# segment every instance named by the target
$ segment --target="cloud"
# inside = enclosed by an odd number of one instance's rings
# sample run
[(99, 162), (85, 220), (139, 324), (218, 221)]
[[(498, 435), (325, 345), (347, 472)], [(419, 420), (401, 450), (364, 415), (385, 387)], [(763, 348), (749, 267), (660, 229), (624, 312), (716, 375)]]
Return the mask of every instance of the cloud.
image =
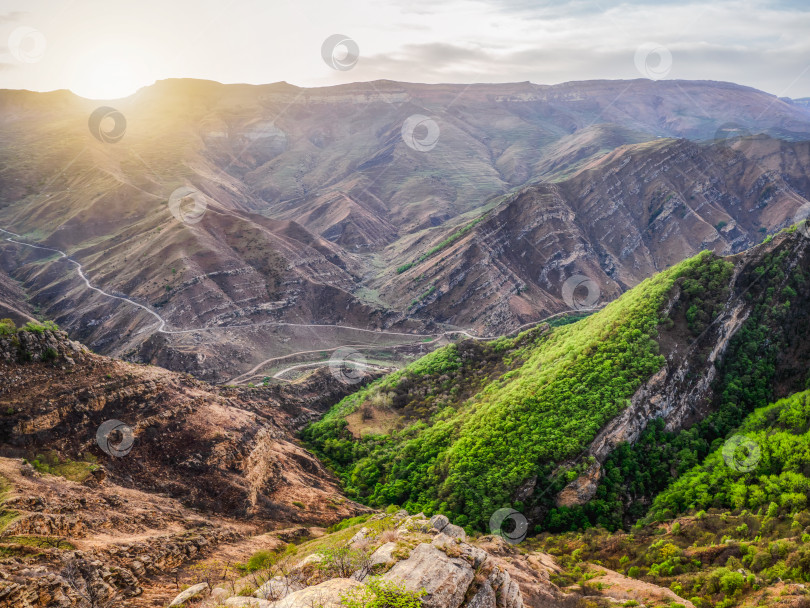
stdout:
[[(637, 49), (646, 43), (662, 44), (673, 55), (669, 78), (726, 80), (793, 97), (810, 96), (810, 73), (804, 71), (810, 59), (810, 7), (805, 0), (616, 0), (417, 0), (364, 0), (338, 5), (328, 0), (308, 0), (302, 3), (263, 3), (259, 12), (251, 2), (235, 2), (226, 10), (215, 0), (142, 0), (137, 3), (117, 3), (114, 10), (97, 10), (104, 0), (71, 4), (57, 24), (47, 11), (49, 0), (6, 0), (6, 7), (22, 9), (0, 16), (1, 23), (24, 16), (47, 33), (49, 50), (43, 61), (5, 76), (3, 85), (36, 89), (72, 88), (86, 73), (87, 58), (99, 55), (157, 57), (148, 63), (148, 80), (171, 77), (197, 77), (228, 82), (262, 83), (283, 80), (306, 87), (382, 78), (420, 82), (532, 82), (549, 84), (584, 79), (624, 79), (641, 77), (633, 61)], [(337, 32), (357, 40), (361, 55), (357, 67), (344, 73), (329, 69), (320, 57), (320, 46), (326, 37)]]
[(23, 11), (13, 11), (5, 14), (0, 14), (0, 24), (13, 23), (20, 22), (27, 13)]
[[(810, 13), (797, 2), (787, 1), (766, 4), (752, 0), (727, 0), (707, 5), (674, 2), (585, 0), (565, 4), (517, 0), (491, 0), (486, 5), (478, 3), (479, 11), (494, 11), (489, 20), (490, 27), (467, 28), (461, 35), (447, 35), (443, 42), (406, 42), (389, 52), (376, 52), (362, 58), (362, 79), (383, 78), (432, 82), (515, 82), (528, 80), (545, 85), (574, 80), (641, 77), (634, 63), (635, 52), (643, 43), (652, 42), (665, 46), (673, 56), (669, 78), (722, 80), (740, 83), (781, 95), (797, 97), (810, 94), (810, 42), (805, 33), (810, 30)], [(440, 36), (447, 16), (435, 8), (432, 18), (434, 39)], [(463, 13), (455, 15), (456, 21), (464, 18)]]

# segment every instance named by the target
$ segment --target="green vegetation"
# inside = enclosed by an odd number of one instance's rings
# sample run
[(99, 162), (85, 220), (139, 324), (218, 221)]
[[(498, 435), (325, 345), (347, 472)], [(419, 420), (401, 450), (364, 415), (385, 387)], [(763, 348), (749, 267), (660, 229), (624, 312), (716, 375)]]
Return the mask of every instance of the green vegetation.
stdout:
[(15, 323), (9, 318), (0, 319), (0, 336), (7, 336), (14, 335), (17, 330)]
[(6, 478), (0, 476), (0, 534), (2, 534), (6, 529), (20, 514), (15, 510), (6, 508), (5, 504), (12, 487)]
[(558, 327), (570, 324), (575, 323), (591, 315), (593, 312), (577, 312), (553, 318), (547, 322), (550, 327)]
[(486, 218), (486, 213), (455, 232), (420, 256), (414, 261), (399, 266), (396, 270), (397, 274), (401, 274), (413, 267), (421, 263), (452, 244), (470, 231), (478, 224)]
[(21, 535), (19, 536), (7, 536), (4, 540), (5, 543), (10, 544), (42, 548), (51, 548), (63, 550), (74, 550), (75, 546), (63, 538), (55, 536), (45, 536)]
[[(806, 299), (810, 282), (807, 272), (797, 266), (787, 275), (787, 251), (774, 251), (764, 257), (763, 263), (738, 279), (749, 286), (745, 297), (754, 305), (746, 321), (730, 342), (714, 383), (715, 400), (711, 413), (698, 423), (680, 432), (665, 432), (663, 420), (653, 421), (634, 445), (619, 445), (604, 464), (604, 474), (593, 500), (583, 507), (555, 510), (544, 528), (561, 531), (599, 525), (611, 530), (626, 527), (645, 515), (653, 498), (673, 481), (700, 462), (740, 425), (747, 414), (772, 402), (778, 356), (786, 349), (794, 353), (800, 347), (804, 321), (801, 311), (791, 309), (789, 302), (801, 292)], [(696, 336), (700, 335), (728, 292), (710, 275), (697, 273), (684, 283), (685, 298), (679, 310), (673, 311), (673, 318), (681, 319), (684, 309), (690, 331)], [(796, 383), (791, 390), (805, 389), (806, 385)], [(800, 369), (792, 373), (797, 378), (803, 377)], [(716, 269), (725, 277), (726, 270)]]
[[(693, 468), (656, 497), (650, 514), (652, 518), (661, 519), (689, 510), (714, 508), (745, 509), (764, 512), (767, 517), (805, 515), (810, 525), (810, 516), (807, 512), (807, 498), (810, 488), (810, 391), (805, 391), (757, 410), (746, 418), (745, 422), (737, 432), (760, 451), (758, 458), (755, 451), (750, 457), (755, 466), (751, 471), (738, 471), (726, 463), (721, 449), (715, 449), (702, 464)], [(744, 536), (751, 534), (747, 527)]]
[(17, 331), (24, 331), (34, 333), (41, 334), (47, 331), (55, 332), (59, 330), (58, 325), (51, 321), (47, 321), (37, 322), (31, 321), (27, 323)]
[(297, 546), (293, 544), (287, 544), (284, 548), (274, 551), (264, 550), (260, 550), (253, 553), (246, 563), (235, 563), (234, 568), (243, 574), (264, 571), (271, 569), (273, 565), (297, 552)]
[(97, 459), (90, 453), (85, 454), (83, 461), (67, 460), (60, 459), (59, 455), (55, 452), (47, 452), (49, 453), (37, 455), (30, 463), (37, 472), (44, 473), (62, 477), (71, 481), (78, 482), (82, 482), (88, 478), (92, 472), (98, 468)]
[(367, 514), (345, 519), (338, 522), (327, 529), (327, 533), (334, 533), (365, 522), (371, 517), (371, 514)]
[[(766, 587), (782, 583), (810, 583), (810, 514), (805, 507), (810, 482), (810, 390), (760, 409), (748, 416), (738, 432), (759, 446), (761, 459), (750, 472), (738, 471), (726, 465), (720, 446), (701, 465), (694, 467), (657, 497), (647, 520), (634, 527), (631, 533), (611, 533), (601, 528), (588, 528), (584, 533), (544, 534), (528, 542), (531, 549), (539, 549), (555, 555), (566, 572), (556, 580), (567, 586), (583, 580), (582, 562), (598, 563), (632, 577), (668, 587), (700, 608), (769, 605)], [(667, 523), (658, 522), (688, 510), (694, 514)]]
[(382, 579), (372, 577), (365, 586), (355, 588), (341, 596), (341, 604), (350, 608), (421, 608), (423, 604), (420, 598), (426, 595), (426, 591), (414, 592), (408, 591), (404, 586), (391, 581), (386, 581)]
[[(535, 488), (537, 498), (548, 494), (547, 488), (577, 470), (551, 476), (559, 464), (576, 457), (607, 421), (623, 409), (638, 386), (664, 365), (656, 342), (662, 306), (676, 282), (683, 278), (685, 289), (691, 290), (691, 283), (721, 282), (729, 271), (728, 265), (707, 252), (649, 279), (602, 310), (574, 324), (557, 327), (546, 333), (536, 330), (490, 344), (491, 364), (477, 357), (473, 365), (488, 367), (491, 374), (479, 380), (473, 393), (461, 400), (452, 396), (465, 388), (456, 379), (467, 370), (468, 362), (459, 353), (465, 346), (453, 345), (440, 349), (343, 400), (302, 435), (309, 445), (337, 471), (349, 496), (373, 505), (401, 504), (411, 512), (445, 513), (458, 524), (474, 529), (484, 529), (492, 512), (510, 504), (516, 488), (535, 476), (544, 481)], [(400, 423), (386, 433), (356, 437), (346, 417), (368, 405), (372, 412), (388, 410), (400, 416)], [(697, 300), (692, 326), (697, 332), (714, 314), (714, 298)], [(511, 503), (512, 508), (523, 509), (524, 503)]]

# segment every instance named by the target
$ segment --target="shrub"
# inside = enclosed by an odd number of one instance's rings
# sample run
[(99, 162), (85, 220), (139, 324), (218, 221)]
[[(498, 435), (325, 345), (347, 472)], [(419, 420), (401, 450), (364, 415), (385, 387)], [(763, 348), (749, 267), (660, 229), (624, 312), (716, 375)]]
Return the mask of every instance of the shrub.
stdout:
[(417, 592), (407, 591), (403, 585), (377, 578), (372, 578), (365, 586), (352, 589), (341, 596), (341, 604), (349, 608), (422, 608), (422, 602), (420, 598), (427, 594), (424, 589)]
[(274, 563), (277, 558), (277, 554), (273, 552), (265, 550), (260, 550), (253, 554), (249, 559), (245, 567), (248, 572), (252, 572), (269, 568)]
[(366, 551), (346, 546), (331, 548), (322, 551), (323, 559), (319, 562), (318, 566), (320, 570), (324, 571), (328, 578), (340, 577), (341, 578), (348, 578), (358, 571), (365, 574), (369, 573), (371, 566), (369, 558), (370, 554)]
[(17, 331), (25, 331), (27, 332), (41, 334), (47, 331), (55, 332), (59, 329), (57, 325), (51, 321), (44, 321), (40, 323), (32, 321), (27, 323)]
[(0, 319), (0, 336), (6, 336), (15, 334), (17, 330), (15, 323), (9, 318)]
[(720, 589), (727, 595), (733, 595), (735, 592), (743, 587), (745, 580), (743, 575), (738, 572), (729, 571), (722, 574), (720, 578)]

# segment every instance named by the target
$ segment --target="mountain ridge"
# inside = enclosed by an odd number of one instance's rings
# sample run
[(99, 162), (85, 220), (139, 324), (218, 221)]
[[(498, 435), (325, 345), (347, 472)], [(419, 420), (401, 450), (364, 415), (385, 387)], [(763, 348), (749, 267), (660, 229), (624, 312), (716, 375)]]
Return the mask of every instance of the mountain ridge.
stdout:
[[(787, 224), (808, 195), (803, 143), (786, 139), (781, 153), (764, 154), (778, 137), (801, 141), (810, 135), (810, 119), (805, 110), (749, 88), (705, 82), (599, 81), (540, 87), (523, 83), (462, 86), (377, 83), (384, 94), (406, 91), (409, 99), (383, 101), (369, 84), (312, 89), (293, 104), (257, 92), (262, 88), (183, 80), (159, 84), (115, 105), (127, 122), (122, 140), (104, 144), (86, 129), (95, 102), (60, 94), (0, 93), (8, 144), (0, 149), (0, 225), (32, 243), (63, 250), (81, 264), (96, 287), (149, 306), (179, 329), (205, 328), (205, 336), (156, 334), (151, 315), (84, 291), (78, 277), (65, 275), (59, 262), (2, 241), (5, 269), (42, 313), (100, 352), (158, 364), (222, 383), (270, 358), (351, 344), (390, 347), (381, 363), (405, 364), (408, 338), (397, 344), (319, 331), (308, 336), (266, 330), (267, 323), (330, 324), (423, 333), (459, 328), (479, 334), (501, 333), (569, 307), (560, 290), (565, 280), (578, 274), (591, 278), (608, 299), (656, 271), (696, 253), (710, 239), (721, 252), (750, 245)], [(637, 225), (656, 195), (625, 174), (627, 203), (644, 211), (622, 215), (620, 232), (635, 234), (639, 249), (625, 266), (620, 242), (604, 246), (574, 223), (577, 216), (607, 215), (614, 204), (609, 197), (588, 200), (582, 171), (606, 180), (615, 155), (632, 148), (640, 166), (654, 161), (662, 137), (691, 137), (701, 141), (719, 136), (723, 141), (667, 162), (687, 175), (679, 181), (665, 175), (661, 185), (687, 201), (690, 191), (711, 192), (721, 166), (736, 177), (724, 186), (746, 205), (757, 207), (759, 191), (773, 187), (767, 206), (754, 212), (758, 222), (749, 226), (731, 198), (713, 200), (698, 228), (703, 237), (691, 243), (694, 218), (663, 214), (653, 225), (682, 235), (657, 251), (639, 237), (648, 227)], [(544, 236), (528, 197), (505, 214), (502, 206), (529, 187), (542, 194), (545, 182), (557, 184), (567, 237), (538, 246)], [(434, 150), (420, 152), (408, 146), (401, 133), (405, 119), (420, 112), (436, 122), (440, 134)], [(192, 188), (207, 206), (201, 221), (189, 225), (172, 215), (168, 200), (181, 187)], [(395, 272), (439, 247), (440, 252), (404, 273)], [(538, 240), (526, 244), (524, 226), (533, 226)], [(266, 85), (286, 96), (291, 85)]]

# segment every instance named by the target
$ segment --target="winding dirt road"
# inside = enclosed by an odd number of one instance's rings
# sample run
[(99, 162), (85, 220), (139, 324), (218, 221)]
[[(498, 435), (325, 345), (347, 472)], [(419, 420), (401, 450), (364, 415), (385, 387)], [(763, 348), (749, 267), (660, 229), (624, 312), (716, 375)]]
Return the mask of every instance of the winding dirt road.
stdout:
[[(55, 253), (75, 266), (78, 274), (87, 288), (109, 298), (125, 302), (145, 311), (156, 319), (158, 323), (153, 332), (171, 335), (205, 332), (225, 329), (252, 328), (263, 326), (287, 326), (291, 327), (343, 329), (380, 335), (401, 336), (417, 339), (431, 338), (426, 344), (431, 344), (445, 337), (460, 335), (470, 339), (484, 341), (494, 340), (504, 336), (510, 336), (558, 317), (578, 312), (593, 312), (603, 307), (575, 309), (559, 312), (539, 320), (526, 323), (507, 333), (490, 336), (478, 336), (467, 330), (450, 330), (435, 334), (422, 334), (362, 328), (341, 325), (319, 324), (305, 324), (285, 322), (264, 322), (245, 325), (220, 326), (178, 330), (166, 329), (168, 322), (160, 315), (149, 307), (124, 296), (112, 294), (92, 285), (85, 274), (81, 263), (71, 258), (66, 252), (53, 248), (36, 245), (12, 238), (22, 239), (20, 235), (0, 227), (0, 232), (10, 235), (6, 241), (37, 249)], [(349, 345), (297, 352), (263, 361), (248, 371), (228, 381), (227, 384), (237, 384), (246, 380), (256, 374), (263, 367), (271, 363), (301, 355), (335, 351), (342, 348), (378, 348), (370, 345)], [(274, 374), (274, 378), (281, 379), (282, 374), (294, 369), (330, 365), (328, 360), (290, 366)]]

